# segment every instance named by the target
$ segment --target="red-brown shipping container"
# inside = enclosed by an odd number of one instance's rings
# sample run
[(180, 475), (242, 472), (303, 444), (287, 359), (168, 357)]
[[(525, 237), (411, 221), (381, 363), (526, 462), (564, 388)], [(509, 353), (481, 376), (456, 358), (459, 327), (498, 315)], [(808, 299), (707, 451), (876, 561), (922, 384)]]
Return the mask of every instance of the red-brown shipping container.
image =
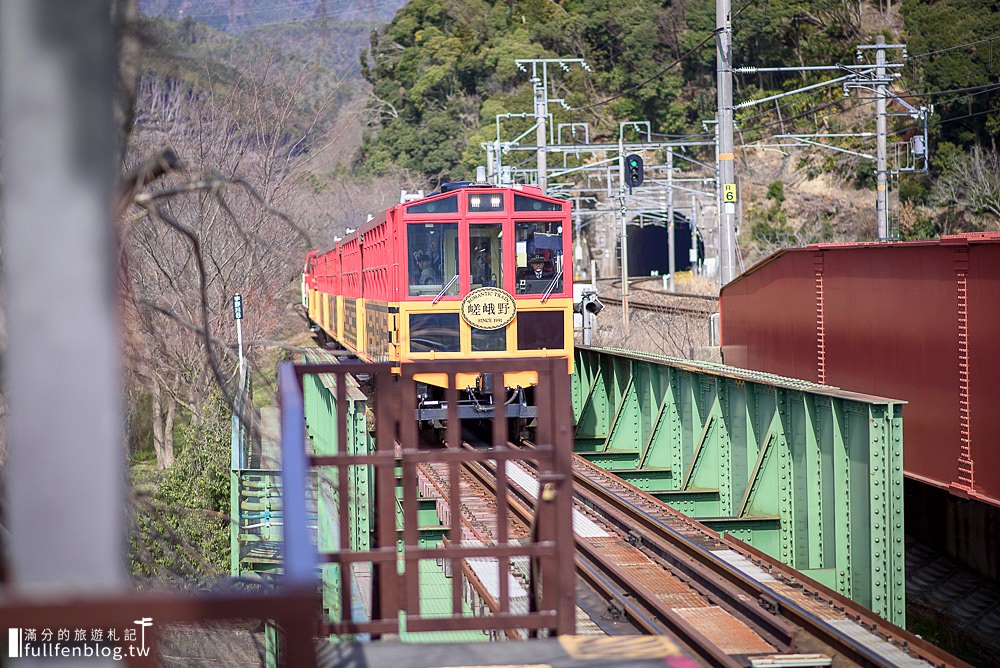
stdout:
[(760, 262), (722, 289), (720, 301), (721, 344), (725, 363), (838, 386), (844, 389), (907, 400), (904, 412), (904, 469), (907, 476), (948, 490), (954, 494), (1000, 506), (1000, 233), (949, 236), (937, 241), (896, 243), (824, 244), (780, 251)]

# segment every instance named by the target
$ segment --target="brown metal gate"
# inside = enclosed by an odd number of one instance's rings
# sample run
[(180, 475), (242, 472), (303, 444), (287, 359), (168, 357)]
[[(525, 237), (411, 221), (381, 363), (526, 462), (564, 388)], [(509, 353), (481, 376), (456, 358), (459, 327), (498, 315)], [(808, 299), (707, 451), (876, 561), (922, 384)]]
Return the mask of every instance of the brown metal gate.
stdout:
[[(282, 387), (283, 418), (282, 433), (283, 448), (306, 441), (302, 429), (302, 378), (310, 374), (332, 374), (336, 406), (345, 406), (347, 374), (367, 374), (373, 389), (375, 444), (370, 452), (349, 454), (346, 410), (336, 411), (336, 454), (306, 457), (309, 467), (333, 467), (337, 490), (348, 492), (337, 501), (338, 527), (318, 529), (338, 531), (340, 550), (318, 554), (320, 562), (339, 564), (340, 602), (337, 618), (323, 627), (331, 634), (399, 634), (401, 612), (408, 632), (478, 630), (499, 635), (520, 628), (533, 634), (542, 628), (561, 635), (575, 631), (575, 587), (571, 473), (572, 423), (566, 359), (550, 359), (425, 361), (405, 365), (402, 374), (394, 377), (388, 364), (323, 364), (293, 365), (298, 400)], [(497, 465), (496, 540), (492, 545), (462, 540), (461, 512), (448, 512), (447, 538), (438, 545), (421, 545), (418, 523), (418, 466), (434, 464), (447, 466), (447, 508), (462, 508), (460, 467), (477, 462)], [(479, 406), (485, 424), (491, 423), (492, 442), (472, 449), (463, 446), (458, 410), (465, 389), (456, 389), (456, 374), (492, 373), (499, 380), (504, 373), (537, 370), (539, 380), (533, 394), (538, 411), (535, 430), (536, 448), (529, 450), (509, 446), (506, 417), (493, 418), (493, 408)], [(417, 420), (417, 379), (428, 373), (445, 374), (448, 379), (445, 443), (439, 447), (421, 446)], [(532, 537), (515, 540), (508, 535), (509, 505), (507, 464), (530, 461), (538, 476), (540, 491), (534, 504)], [(375, 520), (370, 551), (351, 551), (348, 530), (351, 505), (360, 501), (349, 485), (349, 469), (356, 466), (371, 466)], [(496, 559), (499, 593), (495, 613), (478, 616), (463, 615), (463, 590), (468, 582), (468, 559)], [(420, 563), (427, 559), (444, 565), (451, 578), (451, 612), (443, 616), (420, 610)], [(512, 611), (507, 574), (512, 572), (512, 559), (527, 558), (538, 577), (532, 578), (528, 593), (531, 604), (527, 611)], [(372, 573), (367, 614), (357, 615), (351, 578), (356, 565), (368, 564)], [(305, 509), (297, 519), (295, 510), (286, 506), (286, 522), (305, 521)], [(289, 380), (293, 375), (287, 367), (280, 376)], [(401, 499), (397, 499), (397, 482), (402, 484)]]

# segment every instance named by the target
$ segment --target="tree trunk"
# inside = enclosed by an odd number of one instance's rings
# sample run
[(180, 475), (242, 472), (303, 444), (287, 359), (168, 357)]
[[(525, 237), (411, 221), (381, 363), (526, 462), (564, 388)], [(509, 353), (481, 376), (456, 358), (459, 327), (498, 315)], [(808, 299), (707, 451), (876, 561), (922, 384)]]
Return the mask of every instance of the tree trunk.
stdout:
[(161, 421), (162, 408), (161, 393), (159, 384), (154, 381), (152, 385), (151, 398), (152, 402), (151, 411), (151, 416), (153, 432), (153, 442), (157, 463), (157, 467), (160, 471), (166, 468), (163, 461), (163, 453), (164, 449), (163, 445), (164, 435), (163, 425)]
[[(159, 383), (154, 381), (151, 388), (152, 408), (153, 442), (158, 470), (164, 470), (170, 467), (174, 462), (173, 439), (173, 427), (176, 403), (174, 399), (169, 395), (164, 399)], [(164, 400), (166, 403), (166, 413), (164, 416)]]
[(174, 463), (174, 443), (173, 430), (176, 406), (176, 402), (173, 396), (167, 396), (167, 411), (164, 423), (164, 429), (163, 440), (164, 464), (163, 468), (170, 468)]

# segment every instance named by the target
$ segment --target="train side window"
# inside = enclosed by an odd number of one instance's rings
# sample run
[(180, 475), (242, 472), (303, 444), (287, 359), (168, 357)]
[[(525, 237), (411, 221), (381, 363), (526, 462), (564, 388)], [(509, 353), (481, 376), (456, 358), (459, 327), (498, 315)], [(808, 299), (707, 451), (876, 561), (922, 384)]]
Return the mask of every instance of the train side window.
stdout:
[(431, 314), (409, 314), (409, 326), (410, 348), (411, 353), (435, 352), (460, 352), (460, 332), (459, 313), (433, 313)]
[(518, 194), (514, 194), (514, 211), (562, 211), (562, 205), (558, 203), (550, 202), (540, 199)]
[(471, 328), (471, 344), (473, 352), (502, 351), (506, 350), (506, 329), (502, 328), (494, 330), (484, 330), (476, 328)]
[(562, 228), (559, 222), (516, 222), (515, 228), (516, 272), (516, 292), (522, 294), (562, 293), (564, 273)]
[(471, 273), (470, 284), (472, 289), (483, 287), (497, 287), (503, 285), (502, 264), (502, 250), (501, 246), (502, 226), (497, 222), (487, 224), (470, 224), (470, 261)]
[(519, 311), (517, 315), (517, 350), (538, 350), (542, 349), (557, 350), (564, 348), (564, 313), (560, 311)]
[(407, 227), (408, 243), (408, 283), (410, 296), (436, 296), (447, 286), (444, 295), (457, 295), (459, 291), (459, 282), (450, 280), (458, 273), (458, 223), (412, 223)]
[(408, 206), (406, 210), (408, 214), (431, 214), (454, 213), (458, 213), (458, 201), (456, 196), (450, 196), (450, 197), (433, 200)]

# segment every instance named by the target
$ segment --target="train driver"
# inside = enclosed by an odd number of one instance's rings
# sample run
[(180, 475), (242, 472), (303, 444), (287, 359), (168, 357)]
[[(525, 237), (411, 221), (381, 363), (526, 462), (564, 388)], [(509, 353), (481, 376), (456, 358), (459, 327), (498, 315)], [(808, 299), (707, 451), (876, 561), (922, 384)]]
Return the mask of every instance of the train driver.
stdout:
[(519, 280), (525, 279), (530, 280), (550, 279), (554, 277), (554, 273), (551, 268), (547, 267), (543, 256), (539, 254), (535, 254), (529, 260), (528, 267), (519, 268), (517, 276)]

